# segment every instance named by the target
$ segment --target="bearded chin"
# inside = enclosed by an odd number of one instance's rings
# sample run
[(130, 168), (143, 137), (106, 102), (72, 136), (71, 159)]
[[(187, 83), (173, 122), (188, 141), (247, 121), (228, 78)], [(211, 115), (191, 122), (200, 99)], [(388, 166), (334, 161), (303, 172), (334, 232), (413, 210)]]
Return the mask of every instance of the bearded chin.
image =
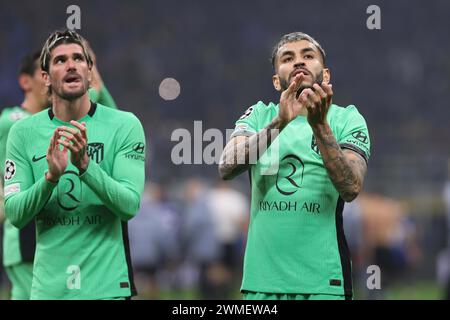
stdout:
[(85, 93), (81, 90), (77, 92), (65, 93), (67, 92), (62, 92), (60, 96), (63, 99), (68, 101), (72, 101), (77, 99), (83, 95)]
[(68, 101), (72, 101), (77, 99), (84, 95), (86, 92), (89, 86), (89, 84), (88, 83), (84, 83), (84, 86), (79, 91), (71, 92), (67, 92), (61, 89), (60, 88), (61, 91), (59, 92), (55, 91), (56, 94), (61, 98)]

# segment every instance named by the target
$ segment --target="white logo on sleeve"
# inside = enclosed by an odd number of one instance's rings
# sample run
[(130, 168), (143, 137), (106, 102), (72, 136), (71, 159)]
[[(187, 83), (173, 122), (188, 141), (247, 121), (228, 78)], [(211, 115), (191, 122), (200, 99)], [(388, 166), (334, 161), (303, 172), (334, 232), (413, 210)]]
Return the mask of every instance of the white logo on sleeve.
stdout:
[(28, 115), (23, 112), (16, 112), (18, 111), (10, 113), (9, 117), (11, 121), (15, 121), (28, 117), (26, 116)]
[(254, 106), (250, 106), (252, 107), (249, 107), (246, 111), (239, 119), (240, 120), (244, 119), (249, 116), (250, 116), (254, 109), (255, 109)]
[(81, 271), (79, 266), (77, 265), (69, 265), (67, 268), (66, 273), (71, 275), (67, 278), (66, 284), (68, 289), (71, 290), (77, 289), (78, 291), (81, 287)]
[(4, 197), (7, 197), (8, 195), (20, 192), (20, 183), (16, 183), (8, 186), (5, 186), (4, 191)]
[(5, 162), (5, 171), (4, 176), (5, 174), (5, 180), (11, 180), (14, 176), (16, 172), (16, 166), (14, 162), (14, 161), (7, 159)]

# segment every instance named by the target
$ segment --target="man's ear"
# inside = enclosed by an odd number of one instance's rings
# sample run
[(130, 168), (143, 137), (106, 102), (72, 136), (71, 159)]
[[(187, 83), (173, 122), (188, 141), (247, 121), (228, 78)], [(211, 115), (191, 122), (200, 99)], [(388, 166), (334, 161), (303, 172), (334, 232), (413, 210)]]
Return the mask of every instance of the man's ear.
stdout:
[(330, 83), (331, 78), (331, 74), (330, 69), (326, 68), (324, 68), (323, 71), (323, 82), (324, 82), (328, 84)]
[(272, 77), (274, 87), (277, 91), (281, 91), (282, 90), (279, 76), (277, 74), (273, 75), (273, 79)]
[(51, 86), (50, 77), (49, 79), (49, 74), (45, 71), (41, 71), (42, 76), (44, 80), (45, 85), (46, 87), (50, 87)]
[(89, 84), (91, 84), (93, 79), (93, 68), (92, 65), (89, 69), (88, 67), (88, 77), (87, 77)]
[(31, 90), (31, 85), (32, 87), (31, 81), (31, 77), (27, 74), (20, 74), (18, 79), (19, 85), (23, 92), (27, 92)]

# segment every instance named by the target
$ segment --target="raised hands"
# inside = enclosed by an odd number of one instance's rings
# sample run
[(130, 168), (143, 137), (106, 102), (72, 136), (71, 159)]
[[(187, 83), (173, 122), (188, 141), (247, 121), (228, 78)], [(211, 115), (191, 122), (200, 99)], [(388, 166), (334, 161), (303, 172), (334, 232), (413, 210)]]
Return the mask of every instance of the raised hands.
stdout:
[(279, 114), (278, 116), (283, 126), (287, 125), (291, 121), (297, 117), (305, 107), (305, 103), (300, 101), (300, 97), (297, 96), (297, 93), (305, 77), (303, 73), (298, 73), (293, 79), (291, 83), (287, 89), (283, 91), (280, 98), (279, 109)]
[(60, 135), (58, 127), (54, 132), (54, 133), (50, 141), (50, 144), (47, 151), (46, 158), (48, 165), (48, 171), (46, 174), (46, 179), (54, 183), (58, 181), (61, 175), (63, 175), (66, 169), (68, 162), (68, 150), (64, 147), (61, 151), (60, 145), (58, 142), (61, 136)]
[(58, 143), (62, 145), (66, 149), (70, 150), (71, 155), (70, 159), (73, 165), (79, 169), (80, 173), (84, 172), (87, 167), (89, 162), (89, 158), (87, 152), (87, 130), (84, 122), (81, 124), (76, 121), (69, 122), (78, 129), (74, 129), (66, 126), (61, 126), (57, 128), (60, 137), (65, 137), (65, 139), (58, 139)]
[(299, 96), (298, 92), (305, 77), (303, 73), (299, 73), (294, 77), (292, 82), (286, 90), (281, 93), (279, 108), (279, 114), (278, 116), (283, 126), (287, 125), (292, 120), (302, 113), (306, 114), (305, 109), (306, 107), (308, 121), (311, 126), (325, 124), (328, 110), (331, 104), (333, 94), (332, 85), (324, 82), (320, 85), (315, 83), (312, 88), (304, 88)]
[(331, 104), (333, 93), (332, 89), (332, 85), (324, 82), (320, 85), (316, 84), (313, 85), (313, 89), (309, 88), (304, 89), (300, 95), (299, 100), (302, 105), (305, 105), (308, 111), (308, 116), (307, 116), (309, 124), (313, 127), (317, 125), (322, 125), (326, 123), (326, 118), (328, 110)]

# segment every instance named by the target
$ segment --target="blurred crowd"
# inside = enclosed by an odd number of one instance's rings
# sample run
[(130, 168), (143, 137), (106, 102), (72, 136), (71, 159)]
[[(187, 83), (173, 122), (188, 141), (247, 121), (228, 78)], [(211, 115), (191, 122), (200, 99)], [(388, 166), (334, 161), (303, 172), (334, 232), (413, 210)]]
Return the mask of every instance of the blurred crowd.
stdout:
[(239, 293), (242, 260), (249, 217), (249, 201), (243, 193), (233, 189), (222, 182), (211, 185), (199, 179), (191, 179), (186, 181), (181, 189), (169, 191), (168, 186), (153, 184), (147, 184), (140, 212), (129, 224), (130, 243), (134, 270), (138, 288), (142, 298), (164, 298), (164, 292), (177, 295), (179, 299), (183, 294), (202, 299), (210, 299), (237, 298)]
[[(139, 213), (129, 223), (129, 235), (134, 277), (139, 294), (137, 299), (241, 299), (240, 286), (250, 210), (249, 185), (219, 181), (206, 180), (197, 176), (176, 185), (150, 182), (146, 184)], [(440, 289), (438, 298), (449, 298), (448, 291), (450, 279), (450, 240), (436, 242), (436, 238), (447, 237), (449, 233), (445, 227), (450, 224), (450, 214), (447, 220), (431, 222), (411, 215), (407, 203), (378, 194), (363, 193), (354, 201), (344, 206), (344, 229), (352, 259), (355, 299), (387, 299), (391, 289), (400, 284), (413, 284), (425, 280), (436, 282)], [(379, 266), (381, 273), (381, 289), (371, 290), (367, 285), (370, 265)], [(7, 299), (9, 283), (2, 269), (0, 279), (0, 298)], [(447, 209), (450, 213), (450, 182), (445, 187), (443, 200), (447, 202)], [(435, 269), (429, 270), (429, 262)]]

